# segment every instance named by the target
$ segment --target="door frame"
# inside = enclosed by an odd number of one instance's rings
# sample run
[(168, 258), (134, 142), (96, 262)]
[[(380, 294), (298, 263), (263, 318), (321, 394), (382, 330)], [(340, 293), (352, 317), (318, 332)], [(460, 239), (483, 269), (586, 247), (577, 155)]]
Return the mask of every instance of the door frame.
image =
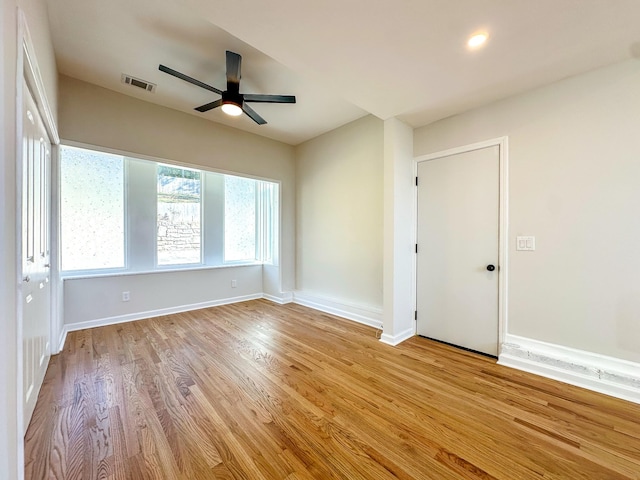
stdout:
[[(500, 355), (507, 331), (508, 321), (508, 185), (508, 135), (479, 142), (419, 156), (414, 158), (413, 167), (414, 178), (417, 178), (418, 165), (419, 163), (495, 146), (499, 146), (499, 233), (498, 237), (499, 255), (498, 298), (498, 355)], [(414, 243), (417, 244), (418, 218), (417, 206), (418, 198), (417, 184), (414, 188)], [(413, 277), (414, 307), (417, 312), (417, 254), (413, 255)]]
[[(54, 160), (59, 139), (54, 118), (46, 93), (36, 57), (34, 45), (29, 30), (24, 12), (18, 8), (17, 43), (16, 93), (16, 207), (16, 300), (17, 304), (16, 327), (17, 356), (16, 361), (17, 389), (17, 404), (16, 419), (18, 424), (17, 439), (19, 462), (18, 466), (20, 478), (24, 476), (24, 457), (23, 386), (23, 339), (22, 260), (22, 218), (23, 166), (23, 114), (24, 82), (30, 89), (42, 119), (52, 148), (51, 155), (51, 172), (52, 176), (56, 164)], [(60, 290), (58, 262), (58, 249), (56, 221), (57, 213), (56, 190), (52, 182), (50, 203), (51, 207), (50, 220), (51, 308), (49, 336), (50, 354), (58, 353), (59, 321), (61, 317), (58, 312), (60, 307), (57, 300)]]

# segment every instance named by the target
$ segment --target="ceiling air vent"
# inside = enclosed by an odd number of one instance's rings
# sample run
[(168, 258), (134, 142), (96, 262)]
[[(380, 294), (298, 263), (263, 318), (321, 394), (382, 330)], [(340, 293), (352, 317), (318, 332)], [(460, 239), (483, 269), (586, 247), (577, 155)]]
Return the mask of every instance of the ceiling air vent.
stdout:
[(152, 93), (155, 93), (156, 85), (152, 83), (146, 81), (126, 74), (122, 74), (121, 79), (122, 83), (136, 87)]

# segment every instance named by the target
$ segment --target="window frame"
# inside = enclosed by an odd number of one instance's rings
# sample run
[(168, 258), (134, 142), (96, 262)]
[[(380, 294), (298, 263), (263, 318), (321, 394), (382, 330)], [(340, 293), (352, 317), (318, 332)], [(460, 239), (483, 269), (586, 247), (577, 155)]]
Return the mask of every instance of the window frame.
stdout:
[[(259, 263), (263, 263), (259, 261), (257, 253), (259, 232), (258, 225), (257, 193), (258, 191), (257, 184), (258, 180), (248, 177), (244, 177), (240, 175), (235, 175), (225, 174), (223, 175), (233, 176), (256, 181), (256, 186), (254, 194), (254, 211), (255, 219), (254, 242), (254, 259), (238, 260), (226, 260), (226, 210), (223, 216), (223, 224), (222, 233), (223, 237), (222, 260), (222, 264), (226, 266), (243, 265), (249, 265)], [(226, 184), (226, 177), (225, 180), (225, 187), (223, 191), (223, 208), (226, 207)]]
[[(223, 268), (238, 266), (263, 265), (278, 266), (281, 227), (280, 223), (281, 213), (281, 181), (273, 178), (261, 177), (241, 172), (233, 172), (210, 167), (182, 162), (93, 145), (75, 141), (61, 140), (60, 147), (69, 147), (122, 156), (124, 164), (124, 190), (123, 194), (124, 206), (124, 268), (61, 270), (61, 278), (65, 279), (144, 274)], [(201, 206), (200, 210), (201, 226), (200, 263), (159, 265), (157, 255), (157, 203), (154, 213), (154, 234), (152, 235), (153, 263), (141, 268), (135, 268), (131, 259), (131, 234), (130, 227), (132, 219), (129, 192), (133, 187), (130, 172), (129, 160), (148, 162), (199, 171), (201, 175)], [(224, 204), (222, 208), (222, 221), (219, 226), (219, 233), (222, 237), (219, 252), (211, 251), (216, 242), (209, 238), (208, 231), (211, 227), (206, 225), (207, 209), (212, 206), (207, 197), (209, 174), (225, 176), (226, 175), (244, 178), (256, 181), (256, 260), (224, 262)], [(258, 255), (259, 245), (262, 241), (259, 236), (263, 233), (259, 226), (262, 214), (258, 206), (258, 190), (262, 183), (272, 184), (276, 194), (276, 202), (272, 214), (275, 224), (271, 229), (272, 257), (271, 261), (261, 260)], [(58, 181), (56, 187), (60, 193), (61, 188), (60, 165), (58, 160)], [(63, 200), (59, 193), (58, 200), (59, 204)], [(157, 201), (157, 192), (153, 200)], [(63, 249), (60, 241), (59, 250)], [(211, 259), (218, 259), (214, 264)], [(58, 148), (58, 156), (62, 148)]]
[(158, 167), (163, 166), (178, 168), (185, 170), (197, 171), (200, 175), (200, 200), (199, 204), (200, 228), (200, 239), (199, 258), (198, 262), (186, 263), (164, 264), (159, 264), (158, 251), (158, 214), (157, 210), (158, 198), (158, 194), (156, 191), (156, 213), (155, 211), (156, 226), (154, 238), (155, 253), (154, 258), (154, 265), (156, 270), (160, 271), (182, 269), (190, 269), (190, 267), (206, 266), (205, 260), (204, 223), (205, 218), (204, 214), (205, 206), (205, 185), (207, 176), (207, 172), (200, 169), (167, 163), (162, 163), (155, 161), (156, 165), (156, 183), (159, 176)]
[[(57, 210), (59, 213), (59, 218), (57, 219), (59, 235), (58, 243), (60, 272), (62, 278), (86, 276), (98, 273), (111, 275), (129, 271), (129, 254), (127, 240), (129, 226), (128, 195), (129, 173), (129, 166), (125, 155), (121, 153), (98, 148), (89, 148), (75, 142), (61, 142), (57, 150), (57, 160), (56, 164), (57, 172)], [(123, 267), (99, 268), (85, 268), (79, 269), (63, 270), (62, 264), (63, 260), (62, 215), (62, 164), (61, 157), (63, 148), (70, 148), (88, 150), (110, 155), (122, 156), (123, 165), (123, 193), (122, 197), (123, 201)]]

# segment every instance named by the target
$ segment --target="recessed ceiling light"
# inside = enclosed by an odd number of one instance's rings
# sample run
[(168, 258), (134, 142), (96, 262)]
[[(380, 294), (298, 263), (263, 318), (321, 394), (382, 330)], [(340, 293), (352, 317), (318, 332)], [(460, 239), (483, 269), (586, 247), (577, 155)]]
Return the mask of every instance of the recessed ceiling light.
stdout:
[(473, 35), (469, 38), (469, 39), (467, 43), (468, 47), (473, 49), (481, 46), (486, 42), (488, 38), (488, 34), (486, 33), (478, 33)]

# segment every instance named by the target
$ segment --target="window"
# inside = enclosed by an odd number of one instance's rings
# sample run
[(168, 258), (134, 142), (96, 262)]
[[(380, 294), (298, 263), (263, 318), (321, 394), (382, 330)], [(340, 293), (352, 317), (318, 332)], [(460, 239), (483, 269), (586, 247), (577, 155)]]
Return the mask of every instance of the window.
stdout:
[(256, 246), (256, 180), (231, 176), (225, 176), (224, 193), (225, 212), (224, 239), (224, 262), (255, 261), (257, 257)]
[(260, 215), (258, 224), (260, 234), (257, 249), (258, 258), (264, 263), (272, 264), (276, 264), (276, 242), (279, 236), (277, 230), (279, 205), (278, 200), (279, 196), (278, 191), (278, 184), (261, 181), (257, 183), (258, 193), (258, 211)]
[(62, 147), (60, 160), (61, 234), (62, 269), (66, 272), (89, 271), (95, 272), (111, 269), (134, 272), (240, 263), (276, 263), (277, 259), (279, 187), (277, 183), (218, 173), (69, 147)]
[(62, 147), (60, 151), (61, 233), (61, 249), (62, 269), (66, 271), (123, 268), (125, 264), (124, 219), (124, 198), (125, 170), (123, 157), (71, 147)]
[(175, 167), (167, 165), (158, 164), (157, 169), (157, 261), (158, 265), (192, 264), (201, 262), (201, 173), (195, 170)]

